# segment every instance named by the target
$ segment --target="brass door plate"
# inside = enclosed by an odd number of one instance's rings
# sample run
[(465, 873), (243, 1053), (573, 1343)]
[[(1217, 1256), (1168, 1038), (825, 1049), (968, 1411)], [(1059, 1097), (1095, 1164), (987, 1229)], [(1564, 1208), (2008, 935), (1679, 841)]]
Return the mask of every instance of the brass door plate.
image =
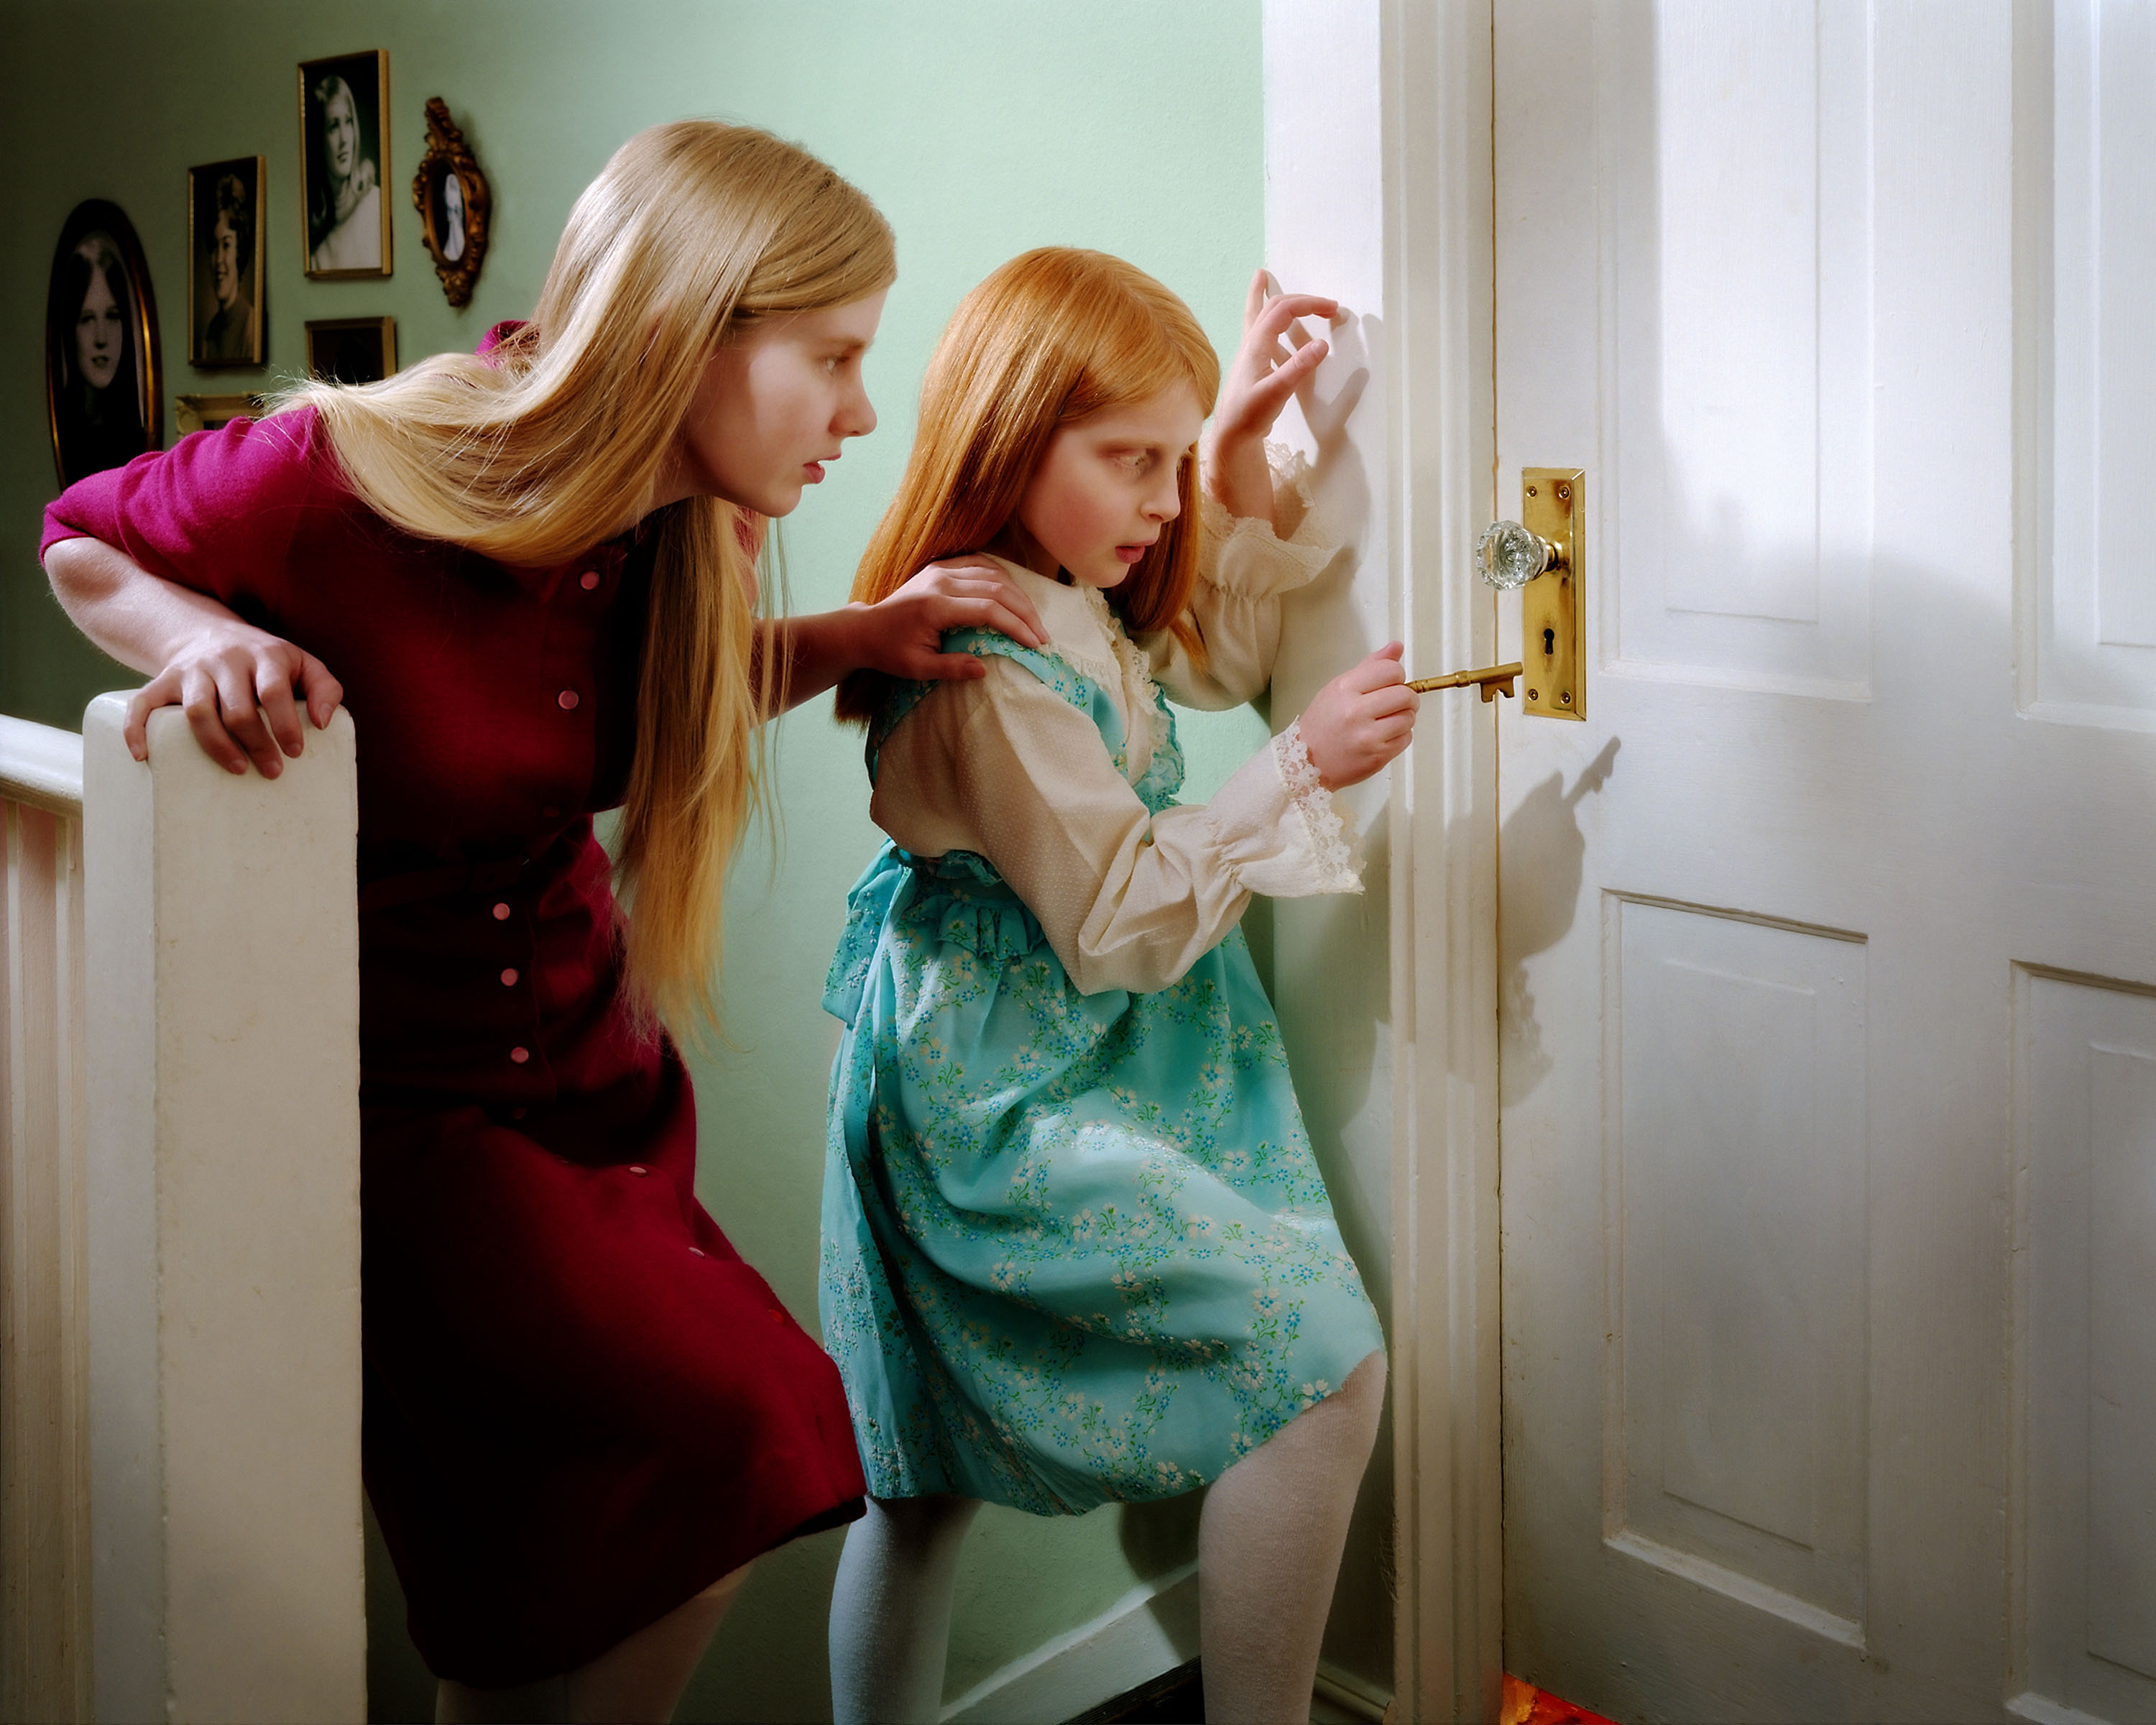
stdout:
[(1558, 547), (1558, 557), (1549, 571), (1522, 587), (1521, 661), (1522, 665), (1522, 714), (1578, 721), (1584, 717), (1585, 587), (1584, 564), (1584, 470), (1530, 468), (1522, 470), (1522, 524)]

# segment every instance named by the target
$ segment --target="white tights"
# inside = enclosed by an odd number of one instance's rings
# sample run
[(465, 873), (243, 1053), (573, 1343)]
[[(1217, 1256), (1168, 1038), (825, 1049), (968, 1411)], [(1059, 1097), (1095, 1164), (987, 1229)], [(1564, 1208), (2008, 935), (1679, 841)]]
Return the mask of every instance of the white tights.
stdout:
[(435, 1718), (439, 1725), (507, 1725), (511, 1722), (529, 1722), (534, 1725), (628, 1725), (628, 1722), (668, 1722), (712, 1634), (749, 1571), (745, 1564), (660, 1619), (625, 1639), (583, 1666), (557, 1676), (512, 1688), (479, 1689), (447, 1679), (438, 1681)]
[[(1275, 1725), (1307, 1719), (1316, 1666), (1356, 1492), (1373, 1445), (1387, 1373), (1381, 1352), (1362, 1360), (1337, 1393), (1305, 1411), (1212, 1484), (1201, 1514), (1199, 1536), (1200, 1648), (1209, 1725)], [(944, 1496), (870, 1502), (867, 1516), (850, 1527), (831, 1605), (831, 1674), (836, 1725), (932, 1725), (940, 1711), (958, 1550), (978, 1502)]]

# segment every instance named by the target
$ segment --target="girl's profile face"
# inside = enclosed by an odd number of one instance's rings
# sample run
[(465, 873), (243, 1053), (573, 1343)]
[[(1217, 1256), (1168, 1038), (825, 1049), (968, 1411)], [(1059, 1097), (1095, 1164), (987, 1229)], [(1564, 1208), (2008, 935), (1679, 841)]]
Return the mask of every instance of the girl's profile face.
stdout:
[(95, 269), (91, 275), (76, 324), (77, 358), (82, 373), (91, 388), (102, 390), (113, 382), (122, 349), (124, 335), (122, 311), (107, 281), (105, 270)]
[(887, 290), (857, 301), (756, 323), (713, 357), (682, 425), (657, 502), (697, 495), (716, 495), (772, 517), (787, 516), (797, 506), (805, 485), (819, 483), (846, 439), (866, 434), (877, 423), (863, 382), (862, 363), (875, 336)]
[(998, 542), (1016, 560), (1046, 576), (1064, 570), (1080, 583), (1106, 589), (1122, 583), (1181, 511), (1179, 480), (1183, 462), (1191, 458), (1204, 419), (1195, 390), (1182, 383), (1137, 403), (1104, 409), (1059, 429)]

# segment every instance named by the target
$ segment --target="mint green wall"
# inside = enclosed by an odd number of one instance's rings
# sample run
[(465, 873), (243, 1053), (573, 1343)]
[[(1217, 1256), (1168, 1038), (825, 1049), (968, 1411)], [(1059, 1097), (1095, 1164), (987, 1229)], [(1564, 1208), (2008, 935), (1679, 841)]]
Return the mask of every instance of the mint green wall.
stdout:
[[(136, 680), (76, 639), (51, 601), (33, 559), (39, 511), (54, 490), (43, 407), (41, 328), (49, 252), (67, 211), (84, 197), (108, 197), (128, 211), (147, 251), (162, 319), (168, 437), (174, 392), (229, 393), (295, 372), (308, 318), (393, 314), (402, 359), (470, 344), (490, 322), (529, 309), (569, 203), (625, 135), (661, 119), (706, 115), (763, 124), (819, 152), (875, 197), (898, 232), (901, 271), (868, 373), (884, 429), (850, 453), (783, 530), (797, 607), (834, 604), (905, 455), (921, 367), (959, 295), (1009, 254), (1044, 242), (1092, 244), (1132, 259), (1185, 295), (1227, 354), (1262, 239), (1259, 0), (456, 0), (0, 3), (0, 230), (10, 234), (0, 289), (0, 711), (73, 727), (90, 694)], [(757, 856), (733, 893), (726, 987), (734, 1050), (699, 1064), (703, 1198), (742, 1249), (812, 1326), (824, 1087), (836, 1031), (817, 1004), (846, 887), (873, 847), (856, 744), (816, 703), (778, 727), (776, 783), (784, 824), (775, 880)], [(1191, 1553), (1187, 1506), (1043, 1522), (991, 1512), (970, 1546), (948, 1679), (954, 1696)], [(385, 281), (307, 283), (300, 273), (295, 62), (377, 46), (389, 51), (395, 275)], [(808, 1719), (828, 1717), (822, 1628), (838, 1537), (803, 1542), (764, 1562), (690, 1691), (684, 1719)], [(268, 371), (192, 373), (185, 357), (185, 167), (252, 152), (268, 159)], [(494, 239), (473, 305), (454, 312), (439, 293), (408, 198), (426, 96), (443, 95), (494, 187)], [(377, 1717), (423, 1717), (426, 1681), (402, 1635), (393, 1581), (375, 1576), (372, 1673)], [(1193, 793), (1202, 797), (1265, 735), (1250, 712), (1192, 721)], [(1368, 1662), (1383, 1678), (1381, 1632)]]

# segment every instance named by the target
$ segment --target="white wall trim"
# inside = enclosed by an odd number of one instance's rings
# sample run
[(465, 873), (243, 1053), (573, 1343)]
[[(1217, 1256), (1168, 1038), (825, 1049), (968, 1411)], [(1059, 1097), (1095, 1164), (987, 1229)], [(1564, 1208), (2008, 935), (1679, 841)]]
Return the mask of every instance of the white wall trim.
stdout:
[(942, 1708), (941, 1718), (948, 1725), (1055, 1725), (1091, 1710), (1198, 1656), (1199, 1568), (1194, 1560), (1130, 1590), (1100, 1616), (999, 1669)]
[[(1420, 675), (1490, 661), (1495, 644), (1496, 605), (1471, 574), (1471, 546), (1495, 510), (1491, 0), (1265, 0), (1267, 259), (1305, 284), (1358, 296), (1355, 357), (1371, 373), (1364, 411), (1382, 413), (1382, 436), (1364, 420), (1348, 430), (1370, 502), (1358, 551), (1389, 572), (1390, 621)], [(1426, 702), (1415, 747), (1393, 776), (1389, 803), (1392, 1124), (1391, 1323), (1396, 1553), (1395, 1717), (1401, 1721), (1495, 1718), (1500, 1701), (1502, 1564), (1496, 908), (1496, 733), (1493, 712), (1466, 693)]]
[[(1502, 1691), (1502, 1473), (1497, 989), (1497, 742), (1494, 706), (1453, 691), (1419, 721), (1394, 842), (1414, 847), (1394, 865), (1395, 1021), (1412, 1052), (1396, 1064), (1394, 1297), (1398, 1594), (1394, 1679), (1404, 1721), (1495, 1720)], [(1389, 246), (1396, 300), (1396, 461), (1391, 489), (1409, 644), (1439, 670), (1492, 662), (1496, 655), (1496, 603), (1471, 567), (1474, 539), (1495, 516), (1494, 223), (1491, 149), (1491, 18), (1489, 0), (1384, 0)]]
[(2031, 1690), (2016, 1696), (2005, 1702), (2007, 1711), (2017, 1717), (2032, 1722), (2032, 1725), (2104, 1725), (2104, 1722), (2096, 1717), (2055, 1702)]

